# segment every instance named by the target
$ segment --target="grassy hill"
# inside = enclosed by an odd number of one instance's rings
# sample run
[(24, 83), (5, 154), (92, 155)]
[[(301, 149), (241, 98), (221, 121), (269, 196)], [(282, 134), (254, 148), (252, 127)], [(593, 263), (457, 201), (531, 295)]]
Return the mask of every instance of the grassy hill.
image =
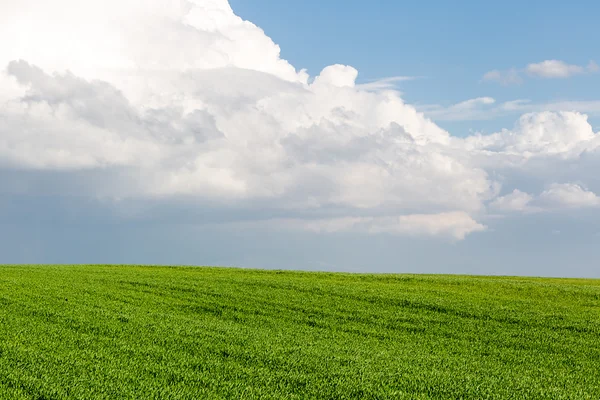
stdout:
[(204, 268), (177, 268), (122, 266), (9, 266), (0, 268), (0, 399), (310, 399), (600, 399), (600, 281), (491, 277), (333, 274)]

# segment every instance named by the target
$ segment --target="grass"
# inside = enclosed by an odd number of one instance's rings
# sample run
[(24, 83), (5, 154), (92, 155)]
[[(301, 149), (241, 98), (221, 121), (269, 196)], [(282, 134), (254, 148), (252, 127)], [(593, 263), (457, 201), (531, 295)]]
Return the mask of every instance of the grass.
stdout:
[(0, 266), (0, 399), (429, 399), (600, 399), (600, 281), (493, 277), (390, 275), (360, 275), (224, 269), (123, 266)]

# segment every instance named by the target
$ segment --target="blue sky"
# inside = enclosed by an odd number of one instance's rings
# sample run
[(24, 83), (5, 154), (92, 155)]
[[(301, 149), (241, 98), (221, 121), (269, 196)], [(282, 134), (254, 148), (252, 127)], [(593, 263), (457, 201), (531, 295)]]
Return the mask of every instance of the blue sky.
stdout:
[(147, 0), (142, 10), (136, 0), (107, 0), (100, 2), (16, 0), (0, 4), (0, 263), (120, 263), (209, 265), (363, 272), (401, 272), (600, 277), (596, 254), (600, 244), (600, 79), (600, 47), (597, 42), (598, 1), (581, 1), (574, 5), (557, 1), (454, 2), (338, 1), (293, 3), (270, 0), (192, 0), (184, 7), (170, 0)]
[[(405, 99), (414, 104), (439, 104), (447, 106), (472, 98), (491, 96), (499, 102), (521, 99), (543, 102), (574, 100), (587, 101), (597, 100), (600, 74), (553, 80), (527, 79), (522, 84), (506, 86), (480, 81), (486, 72), (496, 69), (522, 68), (531, 63), (554, 59), (582, 65), (600, 58), (597, 28), (600, 3), (592, 0), (584, 0), (571, 3), (560, 1), (461, 1), (453, 2), (434, 0), (413, 2), (379, 1), (373, 5), (363, 1), (351, 0), (343, 2), (307, 0), (296, 6), (273, 0), (231, 0), (231, 5), (240, 16), (257, 24), (282, 47), (282, 56), (315, 75), (325, 66), (336, 63), (349, 64), (360, 70), (359, 81), (392, 76), (412, 76), (425, 78), (399, 84)], [(514, 114), (494, 121), (439, 122), (457, 135), (470, 129), (492, 132), (513, 123), (518, 115)], [(600, 126), (600, 112), (591, 119), (596, 127)]]

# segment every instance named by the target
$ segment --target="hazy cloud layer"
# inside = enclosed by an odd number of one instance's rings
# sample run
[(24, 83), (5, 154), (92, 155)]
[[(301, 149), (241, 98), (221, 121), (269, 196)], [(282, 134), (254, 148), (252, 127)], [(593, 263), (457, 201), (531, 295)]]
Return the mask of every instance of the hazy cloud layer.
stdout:
[(504, 85), (519, 84), (523, 82), (520, 71), (514, 68), (504, 71), (502, 70), (493, 70), (485, 73), (483, 77), (483, 81), (494, 81), (500, 83)]
[[(282, 227), (329, 233), (343, 231), (463, 238), (470, 233), (484, 231), (489, 208), (497, 212), (525, 211), (532, 201), (554, 211), (595, 205), (594, 189), (600, 189), (586, 165), (600, 160), (598, 136), (582, 113), (570, 112), (544, 112), (523, 114), (514, 127), (494, 134), (453, 137), (400, 98), (392, 83), (408, 78), (399, 77), (356, 86), (358, 71), (351, 66), (331, 65), (314, 78), (280, 58), (280, 48), (258, 27), (236, 16), (226, 0), (124, 0), (90, 4), (67, 0), (41, 4), (28, 0), (6, 8), (0, 5), (0, 62), (6, 67), (0, 77), (0, 168), (6, 172), (29, 171), (25, 178), (10, 180), (9, 189), (30, 195), (43, 191), (31, 176), (48, 171), (59, 173), (68, 193), (109, 202), (126, 218), (130, 213), (119, 204), (140, 204), (145, 201), (162, 202), (167, 207), (209, 207), (213, 210), (242, 210), (269, 224), (277, 220)], [(494, 99), (483, 97), (455, 105), (447, 114), (472, 113), (477, 107), (494, 105)], [(552, 170), (570, 161), (569, 184), (556, 186)], [(527, 182), (547, 188), (534, 200), (529, 188), (516, 183)], [(147, 219), (153, 215), (133, 212)]]
[(489, 120), (496, 118), (536, 112), (544, 112), (549, 111), (560, 112), (569, 111), (582, 113), (591, 116), (600, 116), (600, 100), (581, 101), (533, 102), (527, 99), (520, 99), (502, 102), (498, 102), (493, 98), (487, 97), (464, 100), (459, 103), (447, 106), (437, 105), (421, 105), (417, 107), (418, 110), (437, 121), (466, 121)]

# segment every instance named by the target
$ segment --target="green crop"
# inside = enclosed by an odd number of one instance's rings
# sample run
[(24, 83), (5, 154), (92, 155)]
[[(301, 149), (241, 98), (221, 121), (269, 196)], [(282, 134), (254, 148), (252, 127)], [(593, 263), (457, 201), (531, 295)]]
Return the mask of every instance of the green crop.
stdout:
[(398, 275), (365, 275), (245, 270), (214, 268), (115, 266), (0, 266), (0, 399), (445, 399), (600, 399), (600, 281), (586, 280), (486, 277)]

